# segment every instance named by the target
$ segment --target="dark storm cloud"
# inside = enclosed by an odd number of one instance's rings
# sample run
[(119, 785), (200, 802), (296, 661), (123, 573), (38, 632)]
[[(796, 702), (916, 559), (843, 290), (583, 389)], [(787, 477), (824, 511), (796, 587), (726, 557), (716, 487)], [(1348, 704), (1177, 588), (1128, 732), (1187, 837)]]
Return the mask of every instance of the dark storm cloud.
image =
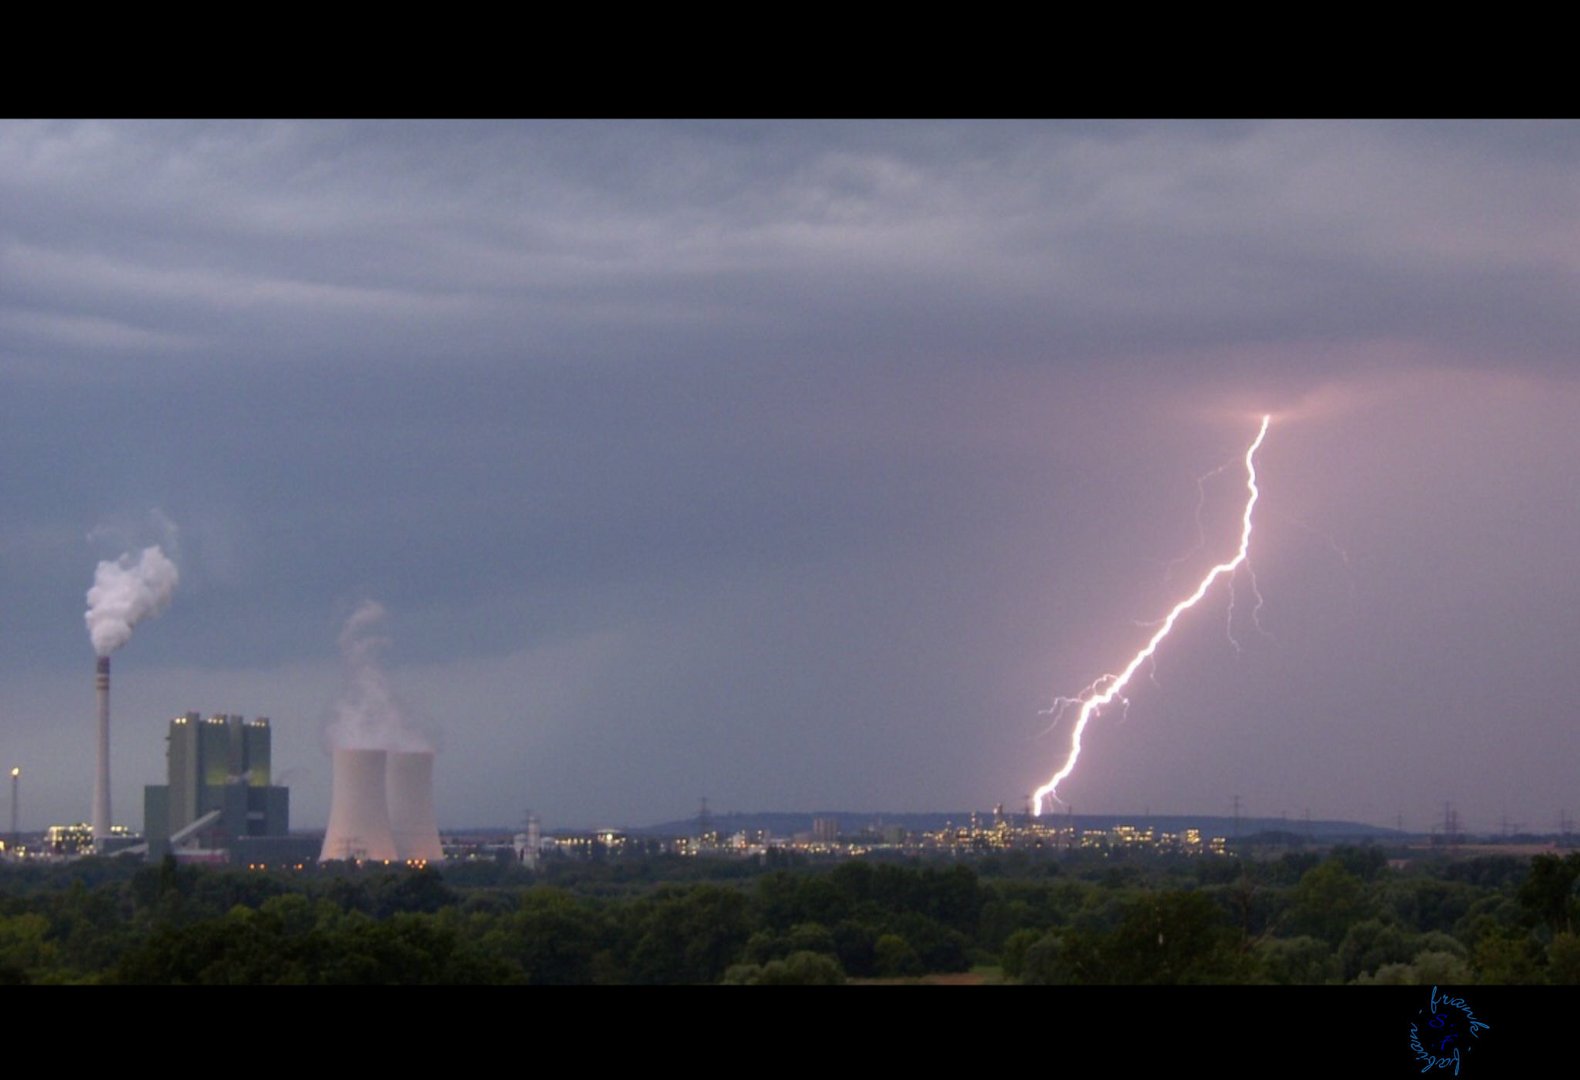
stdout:
[[(115, 737), (152, 781), (160, 715), (192, 707), (271, 712), (285, 743), (334, 700), (335, 632), (360, 598), (389, 609), (392, 678), (448, 730), (438, 789), (447, 819), (514, 821), (527, 803), (558, 820), (634, 821), (686, 812), (705, 791), (721, 806), (922, 808), (1017, 802), (1060, 748), (1036, 709), (1118, 663), (1174, 595), (1166, 561), (1195, 544), (1195, 477), (1236, 455), (1261, 409), (1280, 411), (1267, 448), (1265, 579), (1271, 637), (1228, 649), (1218, 606), (1169, 653), (1123, 725), (1094, 726), (1083, 807), (1217, 810), (1231, 788), (1262, 812), (1292, 791), (1321, 815), (1359, 814), (1371, 788), (1405, 789), (1422, 814), (1448, 796), (1489, 812), (1528, 760), (1509, 757), (1479, 786), (1454, 761), (1478, 755), (1511, 671), (1523, 739), (1561, 748), (1572, 690), (1551, 643), (1573, 636), (1564, 467), (1573, 447), (1578, 129), (1556, 124), (926, 123), (157, 123), (0, 125), (0, 503), (0, 664), (17, 695), (0, 712), (22, 753), (58, 759), (59, 817), (88, 789), (81, 734), (44, 716), (88, 711), (79, 621), (95, 526), (161, 509), (182, 527), (181, 596), (117, 661), (145, 716)], [(1523, 784), (1533, 809), (1562, 798), (1559, 777), (1540, 771)], [(328, 798), (310, 785), (296, 795), (309, 822)], [(300, 769), (318, 766), (316, 732), (302, 729)], [(1474, 693), (1432, 674), (1446, 662), (1476, 685)]]
[(1022, 358), (1034, 348), (1055, 360), (1160, 351), (1259, 335), (1364, 338), (1380, 333), (1460, 334), (1465, 293), (1502, 284), (1520, 303), (1489, 306), (1506, 328), (1542, 312), (1568, 326), (1564, 273), (1574, 262), (1542, 227), (1561, 227), (1574, 199), (1562, 158), (1501, 169), (1486, 160), (1486, 140), (1403, 139), (1385, 125), (1310, 125), (1285, 128), (1021, 125), (939, 127), (926, 125), (207, 125), (159, 125), (20, 130), (6, 175), (18, 223), (5, 259), (28, 269), (3, 325), (24, 347), (223, 352), (246, 340), (245, 358), (329, 358), (346, 364), (501, 358), (515, 364), (728, 356), (733, 360)]

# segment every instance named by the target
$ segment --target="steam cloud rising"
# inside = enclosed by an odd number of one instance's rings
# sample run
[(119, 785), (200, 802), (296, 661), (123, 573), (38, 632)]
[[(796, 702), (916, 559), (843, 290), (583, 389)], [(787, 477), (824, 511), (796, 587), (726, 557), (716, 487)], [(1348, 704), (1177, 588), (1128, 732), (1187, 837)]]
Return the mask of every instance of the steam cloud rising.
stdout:
[(432, 743), (413, 726), (394, 696), (377, 655), (389, 639), (372, 635), (373, 628), (385, 618), (386, 612), (382, 605), (370, 600), (363, 602), (347, 620), (338, 639), (348, 671), (348, 689), (337, 704), (335, 717), (327, 729), (331, 747), (339, 749), (380, 749), (390, 751), (433, 751)]
[(101, 561), (97, 566), (94, 584), (86, 594), (88, 606), (85, 619), (93, 646), (98, 656), (107, 656), (127, 643), (136, 624), (161, 612), (169, 603), (179, 579), (177, 568), (157, 545), (143, 549), (135, 560), (130, 552), (113, 561)]

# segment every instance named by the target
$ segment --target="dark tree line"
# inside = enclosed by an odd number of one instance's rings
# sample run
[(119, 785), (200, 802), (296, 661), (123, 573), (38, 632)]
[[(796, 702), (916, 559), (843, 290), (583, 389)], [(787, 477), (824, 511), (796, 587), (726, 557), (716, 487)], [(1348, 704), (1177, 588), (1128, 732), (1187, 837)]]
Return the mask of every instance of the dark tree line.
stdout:
[(509, 868), (458, 867), (451, 870), (277, 873), (163, 865), (142, 868), (92, 859), (61, 868), (23, 867), (0, 873), (0, 982), (115, 982), (141, 984), (524, 984), (828, 983), (981, 970), (984, 978), (1033, 983), (1580, 983), (1580, 855), (1435, 861), (1406, 871), (1390, 870), (1380, 849), (1363, 847), (1256, 862), (1230, 858), (1003, 856), (972, 863), (849, 860), (829, 867), (655, 858), (535, 875)]

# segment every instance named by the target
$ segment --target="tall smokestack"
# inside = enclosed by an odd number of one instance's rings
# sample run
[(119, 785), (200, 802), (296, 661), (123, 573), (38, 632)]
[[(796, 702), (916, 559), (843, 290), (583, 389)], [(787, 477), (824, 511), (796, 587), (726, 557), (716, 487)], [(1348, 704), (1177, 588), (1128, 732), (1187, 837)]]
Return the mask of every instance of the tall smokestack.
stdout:
[(98, 716), (97, 777), (95, 786), (92, 819), (95, 848), (102, 855), (111, 831), (110, 778), (109, 693), (110, 654), (130, 640), (133, 627), (143, 620), (158, 615), (168, 604), (179, 579), (178, 570), (157, 545), (145, 548), (135, 560), (129, 552), (115, 561), (102, 561), (97, 565), (94, 585), (87, 592), (86, 624), (98, 659), (96, 673)]
[(95, 849), (100, 854), (104, 854), (111, 827), (110, 778), (110, 714), (109, 699), (110, 677), (110, 657), (101, 655), (97, 660), (95, 684), (98, 710), (97, 777), (95, 786), (92, 821)]

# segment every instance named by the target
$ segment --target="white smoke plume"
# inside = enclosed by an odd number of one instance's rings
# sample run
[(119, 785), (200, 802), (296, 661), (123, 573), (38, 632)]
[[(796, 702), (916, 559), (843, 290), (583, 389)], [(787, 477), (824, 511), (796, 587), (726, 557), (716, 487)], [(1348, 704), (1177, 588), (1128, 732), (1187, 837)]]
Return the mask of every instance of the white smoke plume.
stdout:
[(94, 584), (86, 594), (88, 606), (85, 619), (93, 646), (98, 656), (107, 656), (127, 643), (136, 624), (159, 613), (169, 604), (179, 579), (177, 568), (157, 545), (143, 549), (135, 560), (130, 552), (113, 561), (101, 561), (97, 566)]
[(412, 725), (405, 710), (394, 696), (377, 655), (389, 641), (371, 632), (387, 615), (383, 605), (367, 599), (348, 618), (339, 636), (339, 643), (347, 670), (347, 689), (336, 705), (335, 716), (327, 728), (331, 747), (337, 749), (380, 749), (388, 751), (433, 751), (432, 742)]

